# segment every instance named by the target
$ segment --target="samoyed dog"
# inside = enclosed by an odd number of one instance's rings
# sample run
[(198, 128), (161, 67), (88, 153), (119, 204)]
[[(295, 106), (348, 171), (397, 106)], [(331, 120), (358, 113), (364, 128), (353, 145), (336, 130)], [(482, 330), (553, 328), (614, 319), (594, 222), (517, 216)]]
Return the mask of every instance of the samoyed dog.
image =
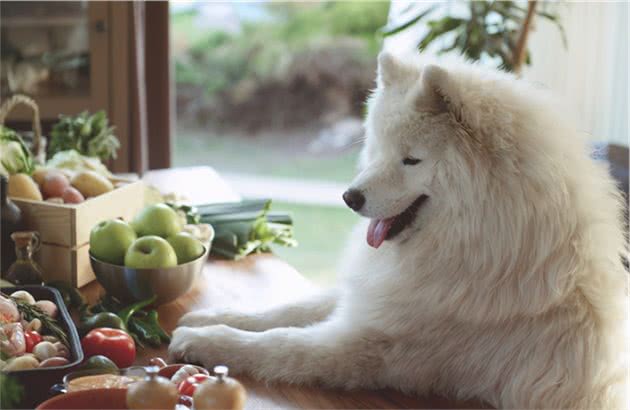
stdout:
[(604, 165), (591, 161), (585, 140), (544, 93), (511, 75), (458, 60), (429, 62), (380, 54), (377, 87), (369, 101), (365, 125), (366, 137), (359, 173), (343, 197), (349, 207), (367, 219), (354, 233), (344, 260), (346, 277), (339, 287), (298, 303), (254, 315), (225, 311), (187, 313), (173, 335), (169, 356), (210, 366), (224, 362), (236, 373), (248, 373), (259, 380), (324, 385), (343, 388), (394, 388), (414, 394), (436, 393), (460, 399), (476, 398), (500, 408), (627, 408), (628, 371), (627, 350), (628, 277), (619, 258), (626, 245), (622, 229), (620, 196)]

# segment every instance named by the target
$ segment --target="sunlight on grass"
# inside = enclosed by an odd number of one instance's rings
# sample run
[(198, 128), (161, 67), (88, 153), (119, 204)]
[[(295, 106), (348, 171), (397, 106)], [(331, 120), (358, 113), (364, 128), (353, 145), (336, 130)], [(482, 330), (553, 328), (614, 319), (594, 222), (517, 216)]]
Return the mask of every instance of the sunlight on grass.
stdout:
[(316, 206), (291, 204), (282, 202), (274, 202), (272, 208), (277, 211), (287, 211), (292, 214), (294, 221), (295, 236), (299, 242), (299, 246), (295, 248), (284, 248), (278, 247), (274, 248), (274, 252), (293, 266), (306, 277), (320, 284), (325, 285), (333, 283), (337, 274), (336, 269), (348, 236), (353, 226), (358, 222), (359, 218), (348, 209), (339, 207)]

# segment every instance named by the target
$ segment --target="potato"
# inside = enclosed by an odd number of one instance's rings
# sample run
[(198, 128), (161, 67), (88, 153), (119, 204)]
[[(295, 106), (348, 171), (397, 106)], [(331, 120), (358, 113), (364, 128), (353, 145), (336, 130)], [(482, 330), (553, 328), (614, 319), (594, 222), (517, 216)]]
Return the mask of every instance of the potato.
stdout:
[(41, 201), (43, 199), (38, 187), (34, 180), (26, 174), (20, 174), (22, 173), (9, 176), (8, 191), (9, 197), (18, 198)]
[(112, 191), (114, 188), (113, 184), (105, 177), (93, 171), (84, 171), (76, 174), (72, 179), (71, 183), (85, 198), (97, 196)]
[(31, 175), (33, 179), (40, 187), (43, 183), (45, 178), (51, 171), (50, 169), (41, 167), (43, 168), (38, 168), (34, 171), (32, 175)]
[(58, 197), (62, 197), (64, 192), (70, 185), (68, 179), (62, 174), (58, 172), (52, 172), (48, 173), (44, 179), (42, 186), (42, 192), (45, 198)]
[(83, 196), (76, 188), (69, 186), (64, 191), (62, 196), (64, 203), (77, 204), (82, 202), (85, 200)]
[(16, 357), (9, 360), (2, 370), (5, 372), (30, 369), (38, 367), (39, 361), (34, 357), (30, 355), (25, 355)]
[(51, 357), (45, 360), (44, 360), (40, 363), (38, 367), (43, 368), (48, 367), (52, 367), (63, 366), (67, 364), (69, 364), (69, 360), (67, 358), (61, 357)]
[(63, 204), (64, 202), (64, 201), (62, 197), (50, 197), (52, 198), (48, 198), (44, 201), (57, 204)]

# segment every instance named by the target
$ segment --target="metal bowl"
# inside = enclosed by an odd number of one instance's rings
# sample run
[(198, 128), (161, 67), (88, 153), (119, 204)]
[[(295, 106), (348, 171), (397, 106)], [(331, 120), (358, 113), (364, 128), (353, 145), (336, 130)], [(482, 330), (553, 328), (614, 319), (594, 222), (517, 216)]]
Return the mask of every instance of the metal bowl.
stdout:
[(204, 245), (204, 253), (198, 258), (190, 262), (169, 268), (138, 269), (106, 263), (97, 259), (90, 254), (91, 266), (98, 281), (109, 294), (124, 302), (132, 302), (144, 300), (156, 296), (157, 298), (155, 304), (164, 304), (174, 300), (188, 291), (202, 271), (207, 260), (209, 252), (209, 247)]

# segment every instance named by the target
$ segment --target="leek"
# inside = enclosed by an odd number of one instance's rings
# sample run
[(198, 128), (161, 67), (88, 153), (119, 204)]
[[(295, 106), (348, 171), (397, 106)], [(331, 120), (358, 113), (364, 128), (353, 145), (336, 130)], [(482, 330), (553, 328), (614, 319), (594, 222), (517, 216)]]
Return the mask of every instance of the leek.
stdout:
[[(289, 247), (297, 247), (297, 242), (293, 236), (293, 222), (291, 216), (285, 213), (275, 212), (270, 212), (271, 200), (247, 200), (242, 202), (222, 203), (199, 205), (194, 208), (188, 207), (185, 211), (188, 220), (197, 220), (201, 223), (206, 223), (213, 226), (215, 234), (210, 253), (219, 258), (233, 260), (238, 260), (252, 253), (271, 252), (271, 244)], [(192, 212), (198, 214), (193, 216)]]

